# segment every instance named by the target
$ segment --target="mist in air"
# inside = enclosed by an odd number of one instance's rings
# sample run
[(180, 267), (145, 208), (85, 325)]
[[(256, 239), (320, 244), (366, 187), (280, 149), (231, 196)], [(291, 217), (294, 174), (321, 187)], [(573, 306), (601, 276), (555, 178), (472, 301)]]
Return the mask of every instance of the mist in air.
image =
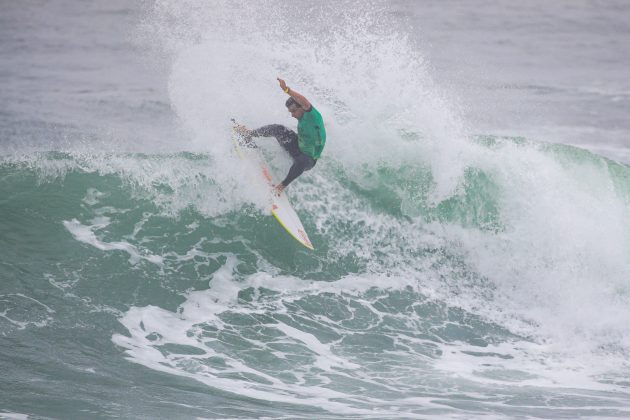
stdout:
[[(618, 0), (599, 5), (566, 1), (517, 4), (391, 1), (296, 2), (194, 1), (79, 3), (65, 1), (6, 3), (0, 21), (0, 93), (0, 370), (0, 418), (397, 418), (625, 418), (629, 415), (630, 287), (630, 124), (626, 117), (630, 107), (628, 5)], [(267, 191), (252, 180), (233, 150), (231, 118), (251, 128), (278, 123), (295, 130), (276, 77), (306, 96), (325, 118), (327, 144), (316, 166), (292, 183), (287, 193), (316, 251), (297, 245), (268, 212)], [(261, 152), (276, 178), (282, 179), (292, 162), (273, 141), (259, 140)]]

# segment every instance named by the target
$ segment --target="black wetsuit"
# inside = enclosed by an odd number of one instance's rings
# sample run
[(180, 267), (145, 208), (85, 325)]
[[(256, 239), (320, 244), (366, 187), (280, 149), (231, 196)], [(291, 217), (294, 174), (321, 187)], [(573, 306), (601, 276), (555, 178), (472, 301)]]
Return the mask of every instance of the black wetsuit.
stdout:
[(299, 150), (298, 141), (298, 134), (284, 126), (277, 124), (272, 124), (255, 129), (251, 133), (251, 137), (275, 137), (281, 147), (289, 153), (293, 160), (293, 164), (290, 169), (286, 177), (282, 182), (283, 187), (288, 186), (291, 182), (299, 176), (305, 171), (312, 169), (315, 165), (317, 160)]

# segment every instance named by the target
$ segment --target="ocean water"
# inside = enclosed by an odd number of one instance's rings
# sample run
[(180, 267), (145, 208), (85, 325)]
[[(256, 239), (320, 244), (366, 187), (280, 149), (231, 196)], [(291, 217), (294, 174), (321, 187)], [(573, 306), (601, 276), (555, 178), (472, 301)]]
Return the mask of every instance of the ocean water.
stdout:
[[(628, 418), (630, 413), (630, 83), (630, 5), (623, 1), (575, 2), (343, 1), (339, 2), (219, 1), (33, 1), (1, 3), (0, 37), (0, 419), (229, 419)], [(231, 117), (251, 127), (272, 123), (296, 126), (284, 108), (277, 75), (311, 100), (324, 115), (329, 139), (321, 161), (287, 190), (315, 247), (314, 253), (296, 243), (269, 214), (264, 191), (251, 183), (231, 149)], [(260, 145), (278, 179), (284, 175), (290, 161), (271, 140)]]

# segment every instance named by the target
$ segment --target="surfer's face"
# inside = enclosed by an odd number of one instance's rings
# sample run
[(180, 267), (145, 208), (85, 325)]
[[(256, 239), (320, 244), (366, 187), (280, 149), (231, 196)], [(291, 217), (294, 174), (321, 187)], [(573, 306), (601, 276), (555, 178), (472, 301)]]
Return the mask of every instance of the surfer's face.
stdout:
[(293, 105), (292, 105), (287, 108), (293, 117), (299, 120), (304, 114), (304, 109), (301, 107)]

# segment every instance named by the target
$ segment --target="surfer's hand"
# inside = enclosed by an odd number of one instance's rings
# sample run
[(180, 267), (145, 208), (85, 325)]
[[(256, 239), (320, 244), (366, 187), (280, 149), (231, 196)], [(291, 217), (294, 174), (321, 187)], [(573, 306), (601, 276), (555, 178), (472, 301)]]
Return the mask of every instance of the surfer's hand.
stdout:
[(283, 79), (277, 78), (278, 81), (283, 91), (287, 92), (287, 87), (286, 83)]

